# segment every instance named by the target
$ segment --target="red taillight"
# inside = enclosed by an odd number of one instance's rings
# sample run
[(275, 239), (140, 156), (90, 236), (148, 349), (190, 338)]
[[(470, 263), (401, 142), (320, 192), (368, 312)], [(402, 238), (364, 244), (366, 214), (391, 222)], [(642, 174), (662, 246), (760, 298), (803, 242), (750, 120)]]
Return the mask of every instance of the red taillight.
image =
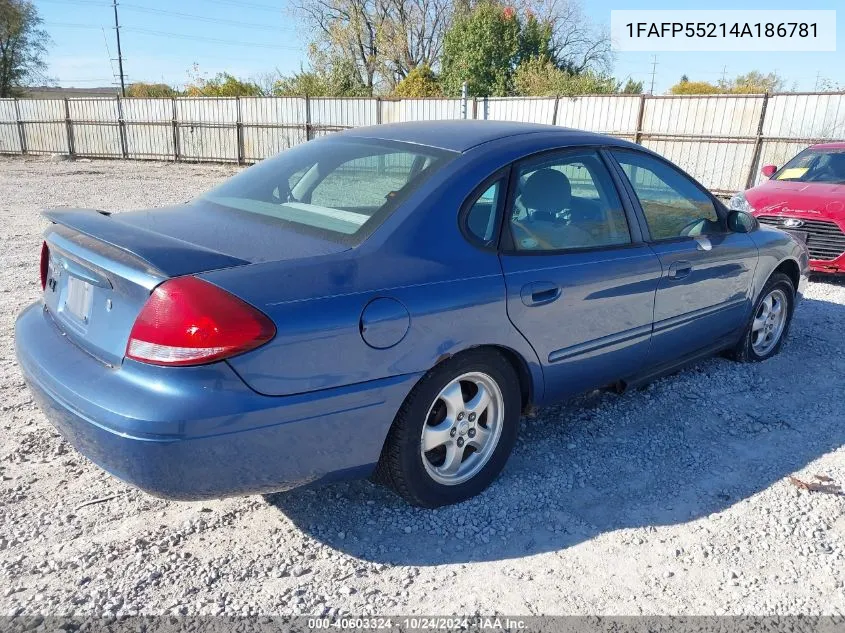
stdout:
[(42, 244), (40, 259), (40, 278), (42, 290), (46, 290), (46, 285), (49, 268), (49, 248), (45, 240)]
[(155, 289), (142, 309), (133, 326), (126, 349), (126, 357), (146, 363), (171, 366), (198, 365), (226, 358), (258, 347), (274, 337), (275, 327), (268, 317), (238, 298), (214, 285), (193, 277), (183, 277), (168, 281)]

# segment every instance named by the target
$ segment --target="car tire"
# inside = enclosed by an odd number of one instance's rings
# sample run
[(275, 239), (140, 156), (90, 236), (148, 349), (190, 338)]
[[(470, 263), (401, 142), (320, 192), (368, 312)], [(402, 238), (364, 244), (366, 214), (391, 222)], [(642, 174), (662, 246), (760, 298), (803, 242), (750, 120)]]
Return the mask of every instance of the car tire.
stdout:
[[(795, 288), (790, 278), (782, 273), (775, 273), (770, 277), (756, 301), (742, 337), (730, 355), (739, 362), (759, 362), (770, 358), (779, 352), (788, 333), (793, 314), (795, 302)], [(776, 317), (773, 312), (779, 305), (782, 312)]]
[[(496, 350), (478, 349), (463, 353), (436, 366), (421, 379), (408, 396), (394, 419), (382, 452), (376, 473), (376, 480), (390, 487), (412, 505), (433, 508), (460, 502), (478, 494), (490, 485), (502, 470), (516, 441), (521, 411), (521, 393), (517, 373), (505, 356)], [(482, 410), (486, 393), (490, 402)]]

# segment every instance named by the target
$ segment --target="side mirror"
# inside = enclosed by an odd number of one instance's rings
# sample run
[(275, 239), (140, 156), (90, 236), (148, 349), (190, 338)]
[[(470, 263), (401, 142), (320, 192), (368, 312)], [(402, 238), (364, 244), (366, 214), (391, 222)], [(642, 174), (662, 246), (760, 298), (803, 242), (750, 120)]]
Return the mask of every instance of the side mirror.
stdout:
[(767, 178), (770, 178), (777, 172), (778, 168), (776, 165), (770, 165), (764, 165), (761, 169), (761, 174)]
[(731, 210), (727, 217), (727, 225), (730, 231), (737, 233), (749, 233), (759, 226), (757, 220), (750, 214), (743, 211)]

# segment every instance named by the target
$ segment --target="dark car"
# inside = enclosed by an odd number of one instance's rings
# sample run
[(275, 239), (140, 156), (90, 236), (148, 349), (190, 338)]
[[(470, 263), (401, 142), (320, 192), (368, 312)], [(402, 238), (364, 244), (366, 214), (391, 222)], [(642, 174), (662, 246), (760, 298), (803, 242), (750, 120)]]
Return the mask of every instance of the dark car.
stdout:
[(49, 211), (41, 262), (42, 299), (22, 312), (16, 324), (16, 350), (24, 375), (46, 415), (75, 447), (111, 473), (158, 496), (192, 499), (283, 490), (303, 484), (374, 475), (412, 503), (431, 507), (463, 500), (482, 491), (502, 470), (515, 442), (521, 412), (597, 387), (637, 385), (707, 355), (727, 351), (739, 360), (760, 361), (779, 352), (808, 273), (808, 255), (803, 243), (740, 212), (730, 212), (697, 182), (660, 156), (631, 143), (604, 136), (542, 125), (468, 121), (401, 124), (351, 130), (298, 146), (248, 169), (187, 205), (117, 214), (93, 210)]
[(765, 165), (761, 171), (768, 180), (747, 191), (739, 193), (731, 200), (731, 207), (751, 213), (762, 223), (791, 232), (808, 245), (811, 271), (822, 273), (845, 273), (845, 142), (813, 145), (801, 152), (780, 169), (774, 165)]

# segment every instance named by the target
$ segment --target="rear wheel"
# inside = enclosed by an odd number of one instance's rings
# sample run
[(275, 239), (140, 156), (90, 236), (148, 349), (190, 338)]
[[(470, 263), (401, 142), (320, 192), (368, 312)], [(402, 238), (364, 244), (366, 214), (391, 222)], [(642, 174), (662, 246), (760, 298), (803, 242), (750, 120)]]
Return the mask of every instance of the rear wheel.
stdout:
[(794, 308), (795, 290), (791, 280), (786, 274), (775, 273), (768, 281), (756, 303), (743, 337), (733, 352), (734, 359), (744, 362), (754, 362), (768, 359), (780, 351), (789, 328)]
[(521, 398), (517, 374), (504, 356), (494, 350), (473, 350), (445, 362), (428, 373), (415, 387), (396, 416), (381, 456), (377, 478), (391, 487), (411, 504), (427, 507), (436, 507), (461, 501), (480, 493), (496, 478), (509, 456), (516, 439), (521, 407)]

